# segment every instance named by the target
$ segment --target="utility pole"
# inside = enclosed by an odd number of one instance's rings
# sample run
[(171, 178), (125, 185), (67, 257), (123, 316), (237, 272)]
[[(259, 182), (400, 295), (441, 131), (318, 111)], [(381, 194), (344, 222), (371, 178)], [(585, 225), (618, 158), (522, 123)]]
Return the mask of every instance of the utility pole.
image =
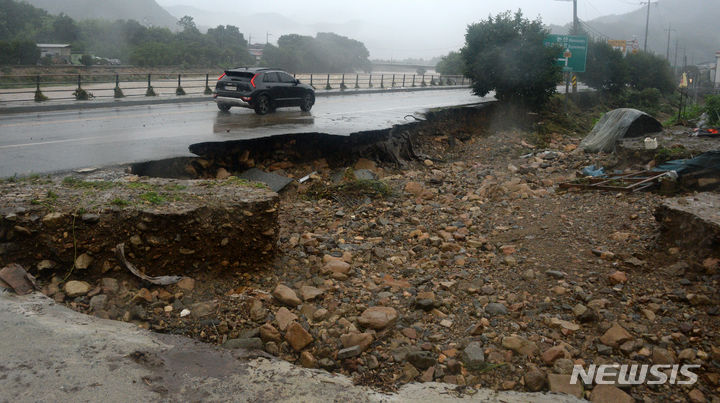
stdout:
[(269, 37), (273, 35), (272, 34), (268, 32), (266, 34), (266, 45), (269, 44)]
[(673, 66), (674, 70), (677, 68), (677, 64), (678, 48), (678, 40), (676, 37), (675, 49), (675, 53)]
[(641, 3), (647, 3), (647, 15), (646, 20), (645, 35), (644, 52), (647, 52), (648, 33), (649, 27), (650, 7), (650, 6), (653, 2), (648, 0), (648, 1)]
[(670, 24), (668, 30), (667, 28), (668, 33), (667, 46), (666, 55), (666, 59), (669, 63), (670, 45), (670, 40), (671, 32), (673, 31), (677, 32), (676, 30), (671, 28), (671, 26)]
[(578, 15), (577, 0), (573, 0), (573, 31), (574, 36), (579, 34), (578, 29)]
[(577, 0), (555, 0), (558, 1), (566, 1), (564, 2), (572, 1), (573, 3), (573, 30), (572, 34), (577, 35), (578, 33), (579, 25), (579, 21), (577, 15)]

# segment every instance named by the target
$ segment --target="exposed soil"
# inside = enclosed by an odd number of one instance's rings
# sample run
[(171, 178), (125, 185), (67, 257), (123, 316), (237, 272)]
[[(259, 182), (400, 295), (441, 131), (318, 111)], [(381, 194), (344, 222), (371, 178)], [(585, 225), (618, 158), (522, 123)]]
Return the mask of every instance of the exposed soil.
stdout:
[[(352, 186), (352, 172), (331, 168), (325, 160), (298, 162), (268, 159), (255, 161), (256, 167), (283, 167), (279, 172), (299, 178), (317, 170), (310, 182), (284, 190), (279, 215), (279, 251), (273, 265), (262, 270), (162, 287), (148, 286), (123, 271), (87, 279), (95, 290), (73, 299), (63, 294), (62, 274), (39, 277), (46, 293), (82, 312), (128, 321), (159, 331), (182, 334), (230, 348), (255, 347), (300, 365), (343, 373), (364, 384), (388, 391), (410, 381), (441, 381), (469, 388), (476, 386), (520, 390), (560, 390), (551, 374), (568, 374), (574, 364), (631, 363), (698, 364), (699, 381), (693, 385), (639, 385), (621, 388), (635, 399), (649, 401), (720, 400), (720, 360), (718, 251), (700, 256), (680, 248), (658, 242), (659, 228), (652, 213), (665, 197), (654, 193), (560, 192), (557, 183), (576, 178), (578, 170), (590, 164), (608, 165), (615, 157), (586, 155), (575, 149), (581, 138), (551, 132), (539, 138), (530, 127), (474, 123), (472, 119), (444, 120), (421, 125), (413, 137), (414, 151), (428, 159), (410, 163), (406, 168), (360, 159), (353, 168), (374, 171), (390, 191), (376, 191), (375, 180)], [(368, 314), (369, 307), (393, 308), (398, 317)], [(602, 391), (588, 384), (580, 396), (598, 398)], [(275, 289), (281, 283), (292, 290)]]

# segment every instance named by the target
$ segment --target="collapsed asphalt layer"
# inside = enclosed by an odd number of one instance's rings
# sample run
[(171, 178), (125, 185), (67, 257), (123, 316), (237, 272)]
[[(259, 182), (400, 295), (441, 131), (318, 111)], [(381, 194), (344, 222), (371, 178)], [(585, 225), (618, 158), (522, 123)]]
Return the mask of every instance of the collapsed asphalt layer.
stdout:
[[(162, 332), (181, 334), (229, 348), (255, 348), (303, 366), (347, 374), (358, 383), (388, 390), (409, 382), (439, 381), (457, 385), (462, 391), (477, 386), (523, 391), (551, 390), (602, 401), (718, 399), (720, 344), (718, 337), (718, 252), (697, 255), (675, 245), (658, 241), (659, 228), (653, 214), (665, 197), (654, 193), (559, 192), (557, 183), (576, 178), (578, 170), (592, 163), (607, 166), (612, 158), (590, 156), (576, 150), (579, 138), (554, 133), (539, 141), (527, 125), (507, 125), (498, 115), (462, 113), (465, 118), (431, 120), (414, 126), (410, 137), (415, 155), (423, 159), (380, 163), (349, 152), (343, 156), (282, 153), (282, 142), (255, 154), (240, 149), (219, 155), (205, 151), (202, 158), (182, 162), (178, 167), (202, 167), (199, 178), (236, 173), (230, 155), (250, 166), (298, 179), (314, 171), (308, 183), (290, 185), (280, 196), (278, 255), (268, 267), (231, 276), (188, 279), (171, 286), (151, 286), (122, 271), (70, 277), (90, 284), (86, 293), (69, 297), (63, 269), (39, 277), (45, 293), (81, 312), (130, 322)], [(701, 365), (695, 385), (584, 386), (567, 384), (573, 364), (690, 363)], [(379, 179), (357, 179), (360, 171), (369, 171)]]

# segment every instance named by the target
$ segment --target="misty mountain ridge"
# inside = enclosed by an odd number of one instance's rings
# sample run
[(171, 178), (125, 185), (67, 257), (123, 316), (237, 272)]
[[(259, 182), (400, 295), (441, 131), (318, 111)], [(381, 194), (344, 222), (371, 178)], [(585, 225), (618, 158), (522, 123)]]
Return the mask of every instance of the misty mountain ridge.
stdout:
[[(223, 12), (201, 9), (195, 7), (183, 5), (165, 7), (169, 12), (177, 18), (187, 15), (193, 17), (198, 27), (204, 29), (220, 25), (234, 25), (244, 34), (245, 38), (255, 43), (265, 43), (269, 32), (269, 42), (276, 42), (281, 35), (294, 34), (313, 36), (320, 32), (331, 32), (363, 42), (374, 57), (383, 56), (377, 53), (382, 52), (388, 53), (388, 48), (392, 48), (383, 32), (393, 32), (393, 28), (381, 26), (373, 23), (357, 20), (352, 20), (341, 22), (323, 22), (307, 24), (299, 22), (279, 13), (259, 13), (243, 14), (235, 12)], [(413, 38), (403, 38), (403, 32), (394, 32), (394, 39), (410, 41)], [(389, 53), (387, 58), (393, 55)]]
[[(648, 30), (648, 50), (665, 57), (667, 52), (668, 26), (672, 27), (670, 46), (670, 63), (675, 62), (675, 41), (678, 40), (678, 48), (677, 65), (683, 65), (683, 46), (687, 49), (687, 64), (698, 64), (715, 60), (715, 52), (720, 50), (720, 1), (694, 0), (663, 0), (650, 6), (650, 22)], [(637, 39), (641, 50), (643, 49), (647, 14), (647, 6), (643, 6), (627, 14), (603, 16), (586, 22), (582, 26), (591, 36), (627, 40)], [(562, 27), (555, 25), (549, 27), (553, 33), (563, 34), (568, 32), (573, 24), (568, 24)]]
[(264, 43), (267, 39), (266, 35), (269, 33), (270, 42), (276, 42), (279, 37), (286, 34), (294, 34), (314, 36), (318, 32), (332, 32), (357, 39), (357, 36), (372, 29), (368, 24), (355, 20), (344, 23), (326, 23), (304, 24), (277, 13), (254, 13), (247, 15), (234, 12), (217, 12), (184, 5), (178, 5), (165, 7), (176, 19), (187, 15), (192, 17), (199, 28), (205, 29), (219, 25), (232, 25), (238, 27), (248, 40), (251, 35), (253, 43)]
[(110, 0), (21, 0), (31, 5), (45, 10), (52, 14), (58, 14), (63, 13), (76, 20), (91, 19), (120, 20), (135, 20), (146, 26), (156, 26), (167, 27), (171, 29), (177, 29), (177, 19), (166, 10), (157, 4), (155, 0), (124, 0), (120, 1)]

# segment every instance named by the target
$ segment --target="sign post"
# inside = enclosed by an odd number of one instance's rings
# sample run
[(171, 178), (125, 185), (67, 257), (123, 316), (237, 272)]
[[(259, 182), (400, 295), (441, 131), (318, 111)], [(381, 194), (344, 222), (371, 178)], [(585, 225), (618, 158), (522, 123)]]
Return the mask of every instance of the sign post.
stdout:
[(562, 67), (564, 72), (578, 73), (586, 71), (586, 65), (588, 41), (587, 36), (561, 35), (550, 35), (543, 41), (544, 45), (550, 47), (554, 46), (560, 48), (560, 53), (555, 62)]
[(588, 41), (587, 36), (569, 35), (557, 35), (553, 34), (544, 39), (543, 44), (548, 47), (556, 47), (560, 50), (555, 63), (563, 68), (566, 89), (565, 110), (567, 114), (567, 106), (571, 76), (573, 79), (573, 92), (576, 92), (576, 78), (574, 73), (585, 72), (587, 55)]

